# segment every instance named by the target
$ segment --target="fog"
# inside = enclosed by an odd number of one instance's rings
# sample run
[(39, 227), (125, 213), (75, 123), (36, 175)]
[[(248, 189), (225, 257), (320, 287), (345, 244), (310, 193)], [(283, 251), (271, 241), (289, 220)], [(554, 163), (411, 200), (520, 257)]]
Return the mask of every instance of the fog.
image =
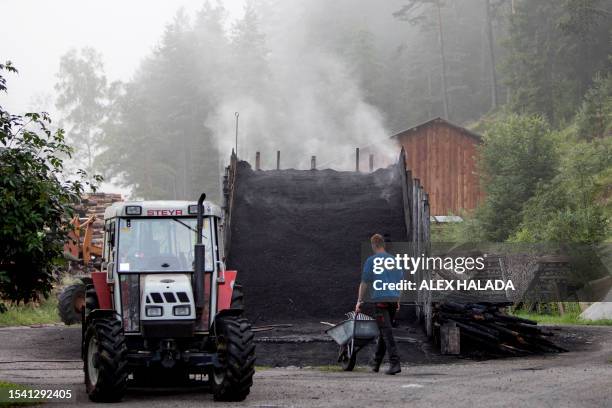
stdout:
[[(166, 1), (134, 0), (126, 1), (118, 0), (96, 1), (66, 0), (41, 1), (37, 0), (0, 0), (0, 12), (2, 19), (0, 26), (0, 59), (13, 61), (19, 70), (19, 76), (8, 76), (9, 94), (0, 96), (1, 103), (11, 112), (23, 112), (31, 110), (43, 110), (54, 113), (54, 86), (59, 68), (60, 56), (71, 49), (91, 46), (103, 54), (107, 77), (111, 80), (129, 81), (143, 58), (151, 53), (159, 41), (165, 26), (173, 17), (180, 7), (192, 13), (202, 6), (202, 0), (178, 0)], [(223, 0), (231, 20), (242, 17), (244, 0)]]
[[(181, 198), (195, 196), (201, 190), (220, 192), (220, 177), (235, 145), (236, 111), (239, 115), (238, 157), (254, 162), (256, 152), (261, 152), (263, 169), (276, 167), (276, 151), (281, 150), (281, 168), (309, 169), (311, 156), (317, 156), (317, 168), (354, 169), (354, 148), (366, 148), (361, 162), (364, 170), (369, 152), (375, 154), (375, 168), (389, 163), (399, 153), (388, 137), (434, 117), (443, 117), (465, 127), (498, 110), (505, 101), (512, 101), (507, 83), (526, 88), (514, 96), (533, 95), (529, 87), (540, 79), (522, 81), (521, 65), (507, 68), (511, 40), (518, 56), (531, 51), (519, 38), (538, 37), (540, 27), (561, 27), (554, 21), (541, 25), (539, 20), (559, 18), (574, 11), (551, 1), (539, 8), (526, 1), (486, 0), (389, 0), (382, 3), (368, 0), (275, 0), (82, 2), (65, 0), (49, 2), (3, 0), (0, 59), (13, 61), (21, 73), (9, 78), (9, 94), (0, 96), (3, 105), (16, 113), (34, 109), (50, 111), (76, 149), (74, 164), (106, 176), (105, 189), (125, 188), (141, 198)], [(598, 56), (584, 72), (582, 90), (587, 90), (592, 76), (606, 59), (601, 49), (600, 32), (592, 33), (597, 42), (570, 34), (577, 31), (573, 27), (545, 38), (593, 43), (591, 55)], [(511, 26), (514, 12), (521, 13), (527, 24)], [(509, 29), (525, 31), (524, 37), (508, 35)]]

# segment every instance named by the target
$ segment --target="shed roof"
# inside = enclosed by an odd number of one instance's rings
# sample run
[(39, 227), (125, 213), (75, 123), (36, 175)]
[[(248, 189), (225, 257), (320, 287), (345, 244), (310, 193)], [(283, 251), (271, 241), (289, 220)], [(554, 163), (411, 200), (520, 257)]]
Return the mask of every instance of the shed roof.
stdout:
[(395, 138), (419, 131), (422, 128), (436, 124), (442, 124), (457, 130), (462, 133), (475, 139), (479, 142), (482, 142), (482, 136), (470, 130), (455, 124), (444, 119), (439, 117), (437, 117), (400, 132), (390, 137)]

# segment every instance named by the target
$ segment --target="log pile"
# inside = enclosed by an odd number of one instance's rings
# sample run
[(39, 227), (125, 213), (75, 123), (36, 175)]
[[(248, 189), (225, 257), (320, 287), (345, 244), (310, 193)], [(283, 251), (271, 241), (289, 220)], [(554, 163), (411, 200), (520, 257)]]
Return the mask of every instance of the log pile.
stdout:
[(493, 354), (511, 356), (518, 356), (548, 352), (561, 352), (568, 351), (550, 342), (552, 334), (537, 326), (537, 322), (530, 320), (508, 315), (499, 304), (489, 303), (468, 303), (464, 304), (452, 302), (445, 302), (434, 305), (433, 317), (434, 325), (437, 329), (443, 326), (453, 325), (459, 328), (462, 352), (468, 349), (484, 351)]
[(81, 218), (87, 218), (93, 215), (96, 215), (96, 220), (93, 225), (93, 237), (92, 242), (96, 245), (101, 245), (103, 240), (104, 213), (106, 208), (115, 202), (122, 201), (123, 199), (121, 194), (111, 193), (89, 193), (83, 195), (81, 203), (75, 207), (75, 209)]

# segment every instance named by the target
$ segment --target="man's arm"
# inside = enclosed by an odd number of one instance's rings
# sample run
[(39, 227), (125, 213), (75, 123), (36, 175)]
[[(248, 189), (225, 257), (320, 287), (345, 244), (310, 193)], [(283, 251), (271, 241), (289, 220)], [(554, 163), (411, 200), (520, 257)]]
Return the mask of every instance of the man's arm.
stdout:
[(362, 281), (359, 286), (358, 295), (358, 299), (357, 303), (355, 307), (355, 312), (360, 312), (361, 310), (361, 306), (366, 296), (367, 290), (367, 285), (366, 283)]

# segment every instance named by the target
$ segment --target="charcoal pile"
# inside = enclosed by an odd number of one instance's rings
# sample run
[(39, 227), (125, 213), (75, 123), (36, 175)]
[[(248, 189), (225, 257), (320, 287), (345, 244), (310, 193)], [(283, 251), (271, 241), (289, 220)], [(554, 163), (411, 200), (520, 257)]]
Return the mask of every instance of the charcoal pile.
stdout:
[(500, 304), (486, 303), (469, 303), (465, 304), (450, 302), (446, 302), (435, 305), (433, 318), (437, 327), (448, 323), (455, 324), (460, 330), (462, 352), (464, 349), (483, 350), (493, 354), (512, 356), (519, 356), (537, 353), (552, 352), (563, 352), (567, 350), (555, 345), (550, 339), (553, 334), (536, 325), (538, 322), (513, 316), (506, 314)]
[(401, 186), (397, 168), (380, 169), (371, 173), (344, 172), (331, 170), (285, 170), (253, 171), (247, 162), (239, 162), (237, 170), (231, 224), (231, 245), (227, 261), (228, 268), (238, 270), (238, 281), (244, 286), (246, 313), (255, 323), (303, 320), (336, 320), (354, 308), (362, 269), (362, 245), (375, 233), (383, 234), (389, 241), (405, 241), (406, 237)]

